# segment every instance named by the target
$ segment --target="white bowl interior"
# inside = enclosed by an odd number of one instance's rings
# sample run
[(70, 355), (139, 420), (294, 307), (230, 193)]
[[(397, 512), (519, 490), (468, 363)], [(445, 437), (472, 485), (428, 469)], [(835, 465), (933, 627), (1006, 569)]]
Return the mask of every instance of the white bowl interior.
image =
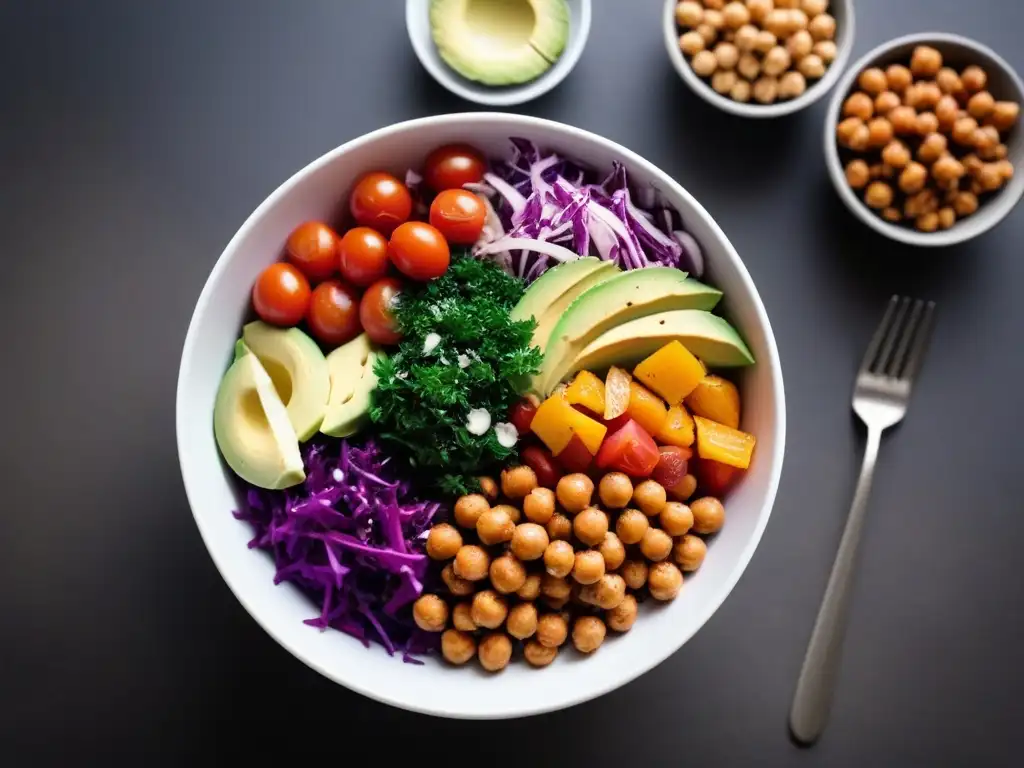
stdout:
[[(221, 255), (198, 301), (185, 344), (178, 383), (177, 428), (180, 459), (186, 490), (199, 528), (218, 569), (243, 605), (272, 636), (299, 658), (328, 677), (373, 698), (416, 711), (466, 718), (510, 717), (553, 710), (593, 698), (637, 677), (676, 650), (703, 625), (729, 593), (750, 559), (768, 519), (781, 473), (786, 423), (781, 369), (775, 342), (762, 303), (743, 264), (718, 226), (690, 195), (647, 161), (607, 140), (571, 127), (529, 117), (499, 114), (456, 114), (417, 120), (382, 129), (332, 151), (289, 179), (252, 214)], [(616, 160), (625, 163), (635, 184), (653, 182), (682, 213), (687, 228), (705, 248), (709, 280), (724, 291), (726, 313), (745, 338), (759, 363), (742, 376), (743, 427), (758, 437), (755, 459), (744, 482), (727, 498), (727, 524), (711, 543), (705, 564), (685, 585), (678, 599), (664, 607), (646, 604), (632, 632), (611, 639), (590, 659), (565, 651), (551, 667), (539, 672), (517, 662), (495, 678), (471, 666), (455, 670), (433, 659), (423, 666), (406, 665), (376, 645), (368, 649), (342, 632), (319, 632), (301, 623), (319, 610), (291, 585), (273, 586), (273, 563), (265, 553), (246, 549), (252, 531), (230, 513), (239, 506), (230, 472), (220, 460), (211, 425), (215, 394), (248, 308), (251, 285), (262, 268), (279, 258), (286, 236), (296, 223), (308, 219), (335, 220), (353, 180), (363, 172), (382, 168), (398, 174), (421, 163), (428, 150), (451, 141), (470, 142), (495, 157), (507, 154), (509, 136), (522, 136), (603, 169)]]
[(566, 0), (570, 13), (570, 26), (569, 35), (564, 52), (551, 68), (535, 80), (519, 85), (499, 87), (484, 85), (464, 77), (449, 67), (442, 59), (433, 41), (429, 15), (430, 0), (406, 0), (406, 25), (413, 48), (421, 63), (434, 79), (450, 91), (463, 98), (480, 104), (492, 106), (509, 106), (526, 102), (537, 98), (554, 88), (572, 71), (582, 54), (589, 34), (591, 22), (591, 0)]

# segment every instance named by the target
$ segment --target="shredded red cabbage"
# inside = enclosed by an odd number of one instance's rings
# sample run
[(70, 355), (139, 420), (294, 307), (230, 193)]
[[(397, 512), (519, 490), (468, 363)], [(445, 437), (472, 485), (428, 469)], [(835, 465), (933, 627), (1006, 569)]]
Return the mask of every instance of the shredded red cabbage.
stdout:
[(248, 486), (245, 504), (234, 516), (251, 524), (256, 534), (248, 546), (270, 552), (277, 569), (275, 584), (289, 580), (321, 607), (320, 615), (305, 622), (324, 631), (329, 627), (350, 634), (368, 645), (370, 641), (378, 642), (392, 655), (399, 651), (407, 662), (420, 663), (414, 655), (429, 653), (437, 648), (438, 635), (421, 631), (412, 620), (411, 605), (434, 579), (424, 552), (426, 535), (441, 511), (440, 503), (415, 499), (409, 482), (396, 473), (390, 458), (372, 438), (361, 442), (337, 441), (312, 441), (302, 448), (307, 479), (301, 485), (280, 492)]

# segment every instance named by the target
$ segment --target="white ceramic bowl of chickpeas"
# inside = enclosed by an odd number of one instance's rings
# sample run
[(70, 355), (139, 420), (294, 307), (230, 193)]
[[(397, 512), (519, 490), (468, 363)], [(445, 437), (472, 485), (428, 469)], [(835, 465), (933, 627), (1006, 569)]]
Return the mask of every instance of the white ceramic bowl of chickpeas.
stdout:
[(869, 52), (846, 72), (832, 99), (826, 121), (824, 141), (828, 170), (841, 199), (859, 219), (885, 236), (904, 243), (921, 246), (946, 246), (970, 240), (995, 226), (1015, 207), (1024, 192), (1024, 175), (1014, 172), (1024, 156), (1019, 117), (1024, 85), (1007, 62), (983, 44), (952, 34), (926, 33), (898, 38)]
[(852, 0), (666, 0), (663, 15), (664, 36), (669, 58), (684, 81), (703, 99), (726, 112), (745, 117), (768, 118), (792, 114), (816, 102), (836, 83), (850, 55), (856, 28)]

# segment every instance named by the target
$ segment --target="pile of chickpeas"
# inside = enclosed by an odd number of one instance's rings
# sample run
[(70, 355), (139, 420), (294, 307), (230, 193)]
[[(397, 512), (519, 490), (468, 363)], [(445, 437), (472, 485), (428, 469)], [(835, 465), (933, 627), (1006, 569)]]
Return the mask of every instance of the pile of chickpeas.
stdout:
[(846, 149), (845, 172), (849, 185), (863, 195), (864, 202), (888, 222), (911, 224), (924, 233), (949, 228), (959, 219), (975, 214), (984, 195), (997, 192), (1015, 173), (1003, 138), (1018, 120), (1020, 105), (1012, 101), (998, 101), (987, 89), (988, 74), (979, 66), (968, 66), (959, 72), (945, 65), (940, 51), (928, 46), (916, 47), (908, 65), (894, 64), (885, 68), (871, 67), (858, 74), (857, 87), (845, 100), (837, 133), (838, 144)]
[(441, 576), (446, 592), (421, 596), (413, 606), (414, 621), (424, 631), (441, 632), (442, 657), (459, 666), (477, 657), (483, 669), (495, 672), (507, 667), (518, 644), (527, 663), (539, 668), (550, 664), (567, 641), (582, 654), (594, 653), (603, 644), (608, 630), (621, 633), (630, 630), (637, 616), (638, 602), (649, 596), (658, 601), (672, 601), (683, 586), (683, 573), (698, 570), (708, 551), (703, 536), (720, 531), (726, 511), (718, 498), (703, 497), (686, 504), (698, 484), (691, 474), (676, 489), (676, 498), (670, 500), (665, 488), (651, 479), (635, 483), (620, 471), (602, 475), (596, 487), (593, 478), (579, 473), (562, 476), (554, 489), (539, 486), (535, 472), (525, 465), (504, 470), (500, 489), (494, 479), (481, 479), (482, 493), (460, 496), (454, 507), (454, 524), (436, 524), (429, 532), (425, 551), (433, 560), (445, 563)]
[(806, 91), (809, 82), (820, 79), (837, 55), (835, 18), (828, 13), (829, 0), (733, 0), (684, 0), (676, 6), (676, 21), (683, 33), (679, 41), (682, 52), (689, 57), (691, 67), (698, 76), (709, 79), (715, 91), (738, 102), (755, 101), (765, 105), (796, 98)]

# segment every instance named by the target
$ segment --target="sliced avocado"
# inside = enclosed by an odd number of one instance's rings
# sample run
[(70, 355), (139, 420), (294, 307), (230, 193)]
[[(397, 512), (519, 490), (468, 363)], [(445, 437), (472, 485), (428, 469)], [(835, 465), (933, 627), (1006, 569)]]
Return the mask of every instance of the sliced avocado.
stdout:
[(547, 394), (568, 374), (571, 363), (586, 347), (603, 333), (623, 323), (660, 312), (690, 309), (712, 310), (721, 298), (721, 292), (687, 277), (685, 273), (670, 267), (648, 267), (622, 273), (587, 290), (572, 303), (552, 329), (541, 370), (533, 383), (541, 394)]
[(385, 354), (372, 344), (368, 336), (364, 333), (330, 353), (326, 358), (331, 382), (330, 394), (320, 432), (335, 437), (347, 437), (357, 432), (367, 422), (371, 393), (378, 383), (373, 369), (377, 359)]
[(547, 271), (530, 286), (511, 313), (512, 320), (519, 321), (534, 317), (537, 321), (537, 327), (533, 335), (532, 344), (545, 351), (551, 331), (562, 315), (577, 297), (590, 288), (607, 280), (619, 273), (620, 269), (616, 264), (593, 257), (587, 257), (563, 263)]
[(214, 408), (214, 424), (215, 436), (222, 455), (233, 471), (246, 482), (266, 489), (282, 489), (301, 483), (305, 476), (298, 440), (285, 407), (277, 393), (270, 377), (255, 355), (243, 354), (231, 366), (221, 381)]
[(278, 328), (256, 320), (243, 328), (243, 342), (259, 360), (269, 375), (282, 401), (286, 405), (289, 418), (300, 441), (306, 441), (316, 433), (322, 421), (330, 391), (330, 379), (325, 358), (317, 345), (308, 335), (296, 328)]
[(240, 339), (235, 342), (233, 362), (252, 352), (249, 349), (241, 339)]
[(563, 53), (569, 34), (569, 9), (565, 0), (431, 0), (430, 15), (432, 37), (440, 55), (447, 65), (467, 79), (494, 86), (511, 85), (530, 81), (544, 73)]
[(579, 370), (602, 371), (612, 365), (630, 368), (671, 341), (678, 340), (691, 352), (712, 368), (748, 366), (755, 362), (752, 354), (735, 329), (723, 318), (702, 310), (676, 310), (651, 315), (624, 323), (604, 333), (588, 345), (566, 368), (567, 375)]

